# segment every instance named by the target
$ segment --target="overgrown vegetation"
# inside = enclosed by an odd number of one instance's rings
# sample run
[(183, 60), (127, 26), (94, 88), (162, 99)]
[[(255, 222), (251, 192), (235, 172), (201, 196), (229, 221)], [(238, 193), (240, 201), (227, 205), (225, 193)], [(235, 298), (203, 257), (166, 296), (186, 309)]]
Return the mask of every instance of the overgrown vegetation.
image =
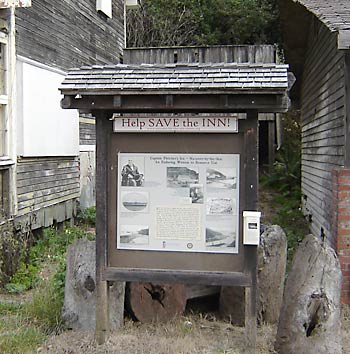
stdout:
[(262, 172), (260, 180), (260, 186), (263, 191), (263, 194), (267, 200), (263, 201), (271, 210), (267, 219), (269, 223), (280, 225), (285, 231), (288, 241), (288, 262), (290, 263), (296, 246), (308, 232), (308, 225), (301, 211), (301, 139), (300, 116), (298, 111), (292, 111), (282, 116), (283, 136), (283, 141), (281, 149), (277, 152), (276, 161), (271, 171)]
[(96, 207), (92, 206), (94, 207), (91, 207), (80, 210), (77, 216), (77, 220), (78, 222), (81, 226), (94, 227), (96, 222)]
[(233, 44), (248, 44), (279, 43), (278, 9), (276, 0), (140, 0), (139, 8), (127, 11), (127, 47), (177, 46)]
[(0, 233), (1, 237), (0, 244), (0, 287), (7, 283), (10, 277), (15, 273), (18, 268), (19, 264), (21, 260), (27, 257), (28, 250), (30, 246), (30, 239), (31, 233), (24, 227), (20, 230), (16, 230), (12, 220), (8, 220), (0, 223)]
[[(10, 302), (6, 301), (7, 294), (3, 293), (5, 300), (0, 302), (0, 353), (21, 353), (34, 352), (43, 341), (50, 335), (60, 332), (63, 328), (63, 324), (61, 320), (61, 310), (63, 305), (66, 264), (65, 260), (67, 246), (77, 238), (86, 237), (90, 239), (94, 238), (94, 233), (88, 232), (88, 227), (94, 223), (94, 207), (80, 217), (80, 227), (68, 227), (60, 233), (53, 227), (45, 229), (42, 237), (35, 240), (28, 253), (28, 257), (21, 257), (18, 270), (11, 278), (5, 289), (8, 293), (18, 294), (18, 301)], [(11, 295), (13, 300), (15, 295)]]

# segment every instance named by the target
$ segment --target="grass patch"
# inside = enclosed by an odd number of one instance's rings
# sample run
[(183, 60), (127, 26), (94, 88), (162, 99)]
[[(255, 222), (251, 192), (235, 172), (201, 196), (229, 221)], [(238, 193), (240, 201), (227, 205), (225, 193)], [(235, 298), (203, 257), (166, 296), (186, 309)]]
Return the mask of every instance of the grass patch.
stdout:
[(61, 311), (63, 303), (63, 299), (56, 290), (52, 279), (47, 279), (39, 283), (37, 287), (23, 303), (9, 302), (0, 302), (0, 353), (30, 353), (35, 352), (37, 347), (45, 341), (49, 335), (56, 334), (60, 332), (64, 327), (61, 318)]
[[(11, 282), (6, 285), (7, 295), (0, 296), (0, 353), (33, 353), (50, 335), (60, 333), (64, 328), (61, 318), (61, 311), (64, 299), (65, 270), (66, 248), (77, 238), (87, 237), (89, 239), (95, 238), (92, 234), (87, 232), (86, 228), (80, 227), (70, 227), (59, 233), (53, 228), (46, 229), (42, 238), (38, 239), (30, 249), (29, 256), (27, 261), (22, 260), (19, 269), (11, 278)], [(21, 292), (23, 295), (13, 295)]]
[(61, 232), (57, 232), (55, 228), (51, 227), (44, 230), (44, 234), (42, 238), (38, 239), (30, 249), (29, 255), (28, 259), (22, 259), (20, 263), (17, 271), (10, 279), (9, 283), (5, 285), (5, 289), (10, 293), (14, 294), (23, 292), (30, 289), (35, 288), (44, 275), (41, 272), (44, 264), (50, 263), (55, 265), (60, 263), (64, 260), (67, 247), (69, 245), (77, 238), (88, 237), (90, 240), (93, 236), (80, 227), (70, 227)]
[(60, 332), (64, 327), (61, 317), (61, 311), (63, 304), (63, 298), (59, 292), (57, 292), (52, 279), (42, 282), (34, 291), (33, 297), (23, 306), (23, 308), (26, 318), (30, 321), (45, 334), (55, 334)]
[(17, 353), (31, 353), (35, 352), (37, 347), (48, 337), (35, 327), (25, 327), (20, 329), (14, 333), (1, 335), (0, 340), (0, 352), (5, 354), (6, 353), (12, 354)]

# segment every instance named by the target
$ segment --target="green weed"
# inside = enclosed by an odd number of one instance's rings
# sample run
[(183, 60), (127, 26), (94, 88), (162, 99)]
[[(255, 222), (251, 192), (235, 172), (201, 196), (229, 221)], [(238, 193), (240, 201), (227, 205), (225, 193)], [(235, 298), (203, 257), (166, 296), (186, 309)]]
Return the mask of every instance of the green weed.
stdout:
[(16, 354), (14, 353), (22, 354), (31, 353), (35, 352), (37, 347), (48, 337), (35, 327), (23, 327), (18, 329), (15, 333), (5, 334), (0, 337), (0, 352), (6, 354)]
[(77, 217), (79, 224), (82, 224), (95, 227), (94, 226), (96, 225), (96, 207), (93, 206), (93, 207), (86, 208), (81, 210), (80, 211), (77, 216)]
[(61, 311), (63, 304), (63, 298), (60, 293), (57, 292), (52, 279), (48, 279), (41, 282), (39, 286), (35, 290), (32, 299), (24, 305), (24, 311), (26, 318), (36, 325), (43, 333), (47, 334), (58, 333), (63, 329), (63, 323), (61, 317)]
[[(20, 263), (17, 271), (10, 279), (9, 283), (4, 286), (6, 290), (11, 293), (19, 293), (33, 288), (37, 285), (41, 278), (41, 274), (40, 274), (43, 264), (51, 263), (52, 264), (61, 264), (64, 260), (67, 247), (77, 238), (87, 237), (91, 239), (95, 237), (82, 229), (77, 227), (70, 227), (59, 233), (53, 226), (44, 230), (44, 234), (42, 238), (38, 239), (30, 249), (28, 259), (22, 259)], [(64, 269), (60, 269), (61, 273)]]
[(308, 232), (308, 225), (301, 211), (301, 145), (300, 141), (301, 135), (301, 130), (299, 122), (299, 112), (293, 111), (283, 116), (282, 120), (284, 129), (283, 133), (284, 137), (282, 148), (278, 151), (275, 164), (270, 172), (261, 174), (260, 179), (260, 188), (266, 191), (272, 196), (269, 207), (272, 210), (271, 219), (267, 222), (281, 226), (286, 234), (288, 242), (288, 268), (297, 245)]

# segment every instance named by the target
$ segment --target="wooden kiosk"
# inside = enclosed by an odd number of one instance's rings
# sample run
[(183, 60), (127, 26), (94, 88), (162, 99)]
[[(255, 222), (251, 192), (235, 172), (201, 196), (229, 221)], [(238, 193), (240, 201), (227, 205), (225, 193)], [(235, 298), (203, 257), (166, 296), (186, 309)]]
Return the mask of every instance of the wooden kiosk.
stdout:
[(171, 65), (126, 65), (85, 67), (71, 70), (62, 85), (61, 91), (64, 95), (61, 104), (63, 108), (77, 109), (92, 113), (96, 118), (97, 237), (96, 241), (97, 297), (96, 332), (98, 342), (103, 343), (108, 332), (108, 283), (122, 281), (170, 282), (230, 286), (246, 287), (246, 337), (250, 352), (254, 352), (256, 337), (256, 295), (257, 253), (259, 222), (249, 219), (249, 212), (243, 219), (243, 211), (257, 211), (258, 155), (257, 146), (258, 112), (282, 112), (288, 109), (288, 81), (287, 66), (274, 64), (175, 64)]

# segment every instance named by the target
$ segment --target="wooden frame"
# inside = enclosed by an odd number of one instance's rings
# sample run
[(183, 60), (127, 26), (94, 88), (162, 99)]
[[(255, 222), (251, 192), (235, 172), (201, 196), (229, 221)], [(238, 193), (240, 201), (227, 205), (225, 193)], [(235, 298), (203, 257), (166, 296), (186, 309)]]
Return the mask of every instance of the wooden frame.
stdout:
[[(196, 263), (197, 257), (210, 258), (214, 262), (219, 259), (199, 252), (187, 253), (195, 259), (185, 265), (174, 258), (187, 259), (181, 252), (166, 252), (147, 250), (123, 250), (124, 256), (116, 246), (115, 240), (117, 209), (117, 153), (122, 153), (207, 154), (240, 154), (240, 188), (239, 199), (240, 213), (244, 210), (256, 211), (257, 203), (258, 173), (258, 112), (284, 112), (289, 108), (287, 67), (274, 64), (254, 65), (248, 63), (240, 65), (197, 65), (187, 65), (186, 69), (177, 65), (166, 68), (134, 66), (136, 67), (120, 66), (83, 68), (70, 71), (61, 89), (64, 96), (61, 102), (62, 108), (79, 109), (93, 114), (97, 119), (96, 130), (97, 221), (96, 258), (97, 304), (96, 321), (96, 336), (98, 343), (103, 343), (108, 333), (108, 282), (137, 281), (176, 282), (245, 287), (245, 303), (246, 345), (249, 353), (255, 353), (256, 331), (257, 246), (243, 246), (242, 219), (240, 214), (240, 250), (238, 254), (224, 254), (220, 256), (220, 266), (214, 268), (206, 261)], [(184, 150), (180, 143), (174, 145), (169, 133), (146, 134), (137, 133), (130, 140), (137, 139), (137, 144), (126, 144), (123, 134), (133, 133), (120, 133), (118, 142), (113, 136), (113, 116), (123, 113), (141, 114), (164, 113), (242, 113), (247, 113), (247, 118), (240, 121), (238, 133), (222, 133), (215, 141), (211, 140), (215, 134), (195, 133), (187, 133), (187, 137), (195, 137), (195, 141)], [(161, 254), (167, 261), (154, 257), (155, 262), (133, 262), (117, 263), (121, 259), (131, 252), (140, 255), (147, 252), (152, 255)], [(157, 139), (163, 134), (166, 138), (163, 143), (164, 151), (152, 141)], [(146, 135), (149, 140), (144, 151), (141, 143), (145, 143)], [(233, 146), (238, 140), (241, 147), (234, 150)], [(261, 81), (261, 74), (266, 79)], [(119, 142), (123, 148), (119, 150)], [(208, 144), (203, 144), (206, 138)], [(183, 133), (171, 133), (175, 135)]]
[[(256, 336), (256, 307), (257, 267), (257, 246), (244, 246), (240, 252), (244, 253), (239, 271), (207, 271), (172, 269), (165, 269), (161, 270), (138, 268), (123, 268), (110, 266), (108, 258), (108, 237), (111, 217), (108, 212), (110, 205), (109, 196), (110, 182), (108, 178), (112, 151), (110, 150), (113, 131), (112, 122), (108, 119), (111, 115), (109, 111), (95, 111), (94, 113), (97, 119), (96, 126), (97, 145), (96, 149), (97, 191), (97, 212), (96, 271), (97, 293), (96, 336), (98, 343), (102, 343), (106, 340), (108, 333), (108, 283), (115, 281), (136, 281), (175, 282), (210, 285), (235, 286), (242, 286), (246, 288), (246, 299), (245, 304), (246, 344), (252, 354), (255, 350)], [(258, 171), (257, 142), (257, 130), (258, 116), (257, 111), (248, 111), (246, 120), (242, 121), (242, 132), (246, 154), (242, 163), (245, 167), (244, 176), (246, 183), (241, 197), (245, 200), (244, 209), (249, 210), (255, 210), (257, 202), (257, 175)], [(234, 140), (235, 134), (230, 134)]]

